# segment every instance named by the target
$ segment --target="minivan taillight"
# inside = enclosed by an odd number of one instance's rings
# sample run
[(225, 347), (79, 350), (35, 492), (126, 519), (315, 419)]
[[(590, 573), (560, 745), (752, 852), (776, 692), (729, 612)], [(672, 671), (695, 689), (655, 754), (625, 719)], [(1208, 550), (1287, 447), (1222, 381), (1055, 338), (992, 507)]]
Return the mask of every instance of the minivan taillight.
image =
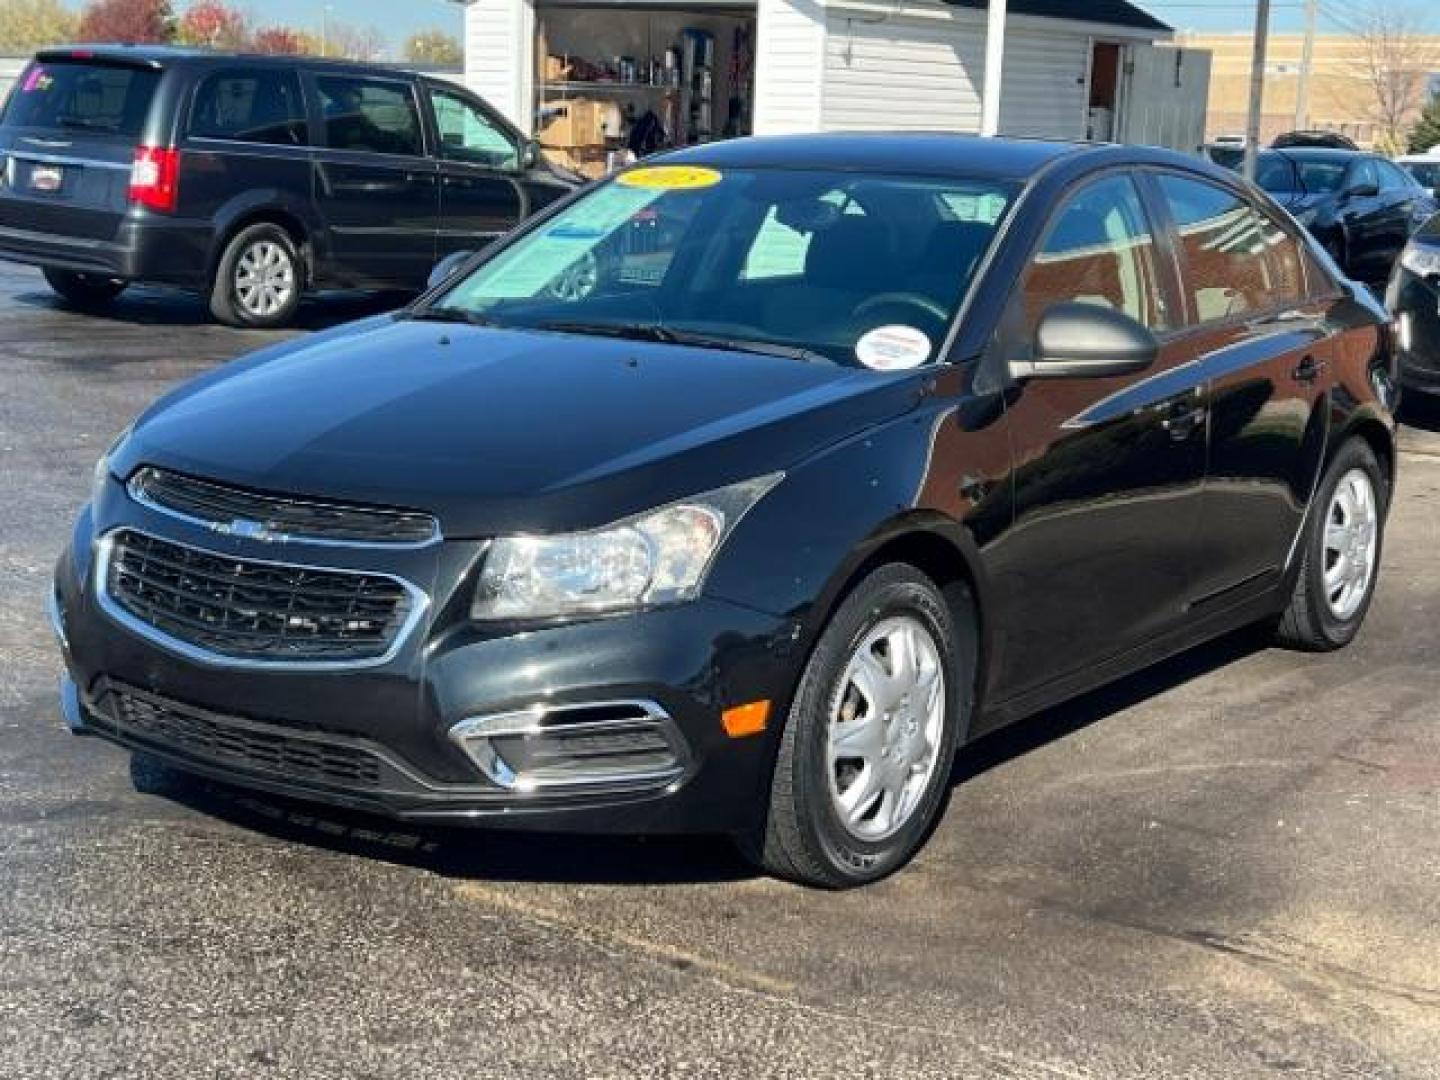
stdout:
[(128, 193), (130, 202), (161, 212), (173, 212), (177, 206), (180, 153), (178, 149), (141, 146), (135, 150)]

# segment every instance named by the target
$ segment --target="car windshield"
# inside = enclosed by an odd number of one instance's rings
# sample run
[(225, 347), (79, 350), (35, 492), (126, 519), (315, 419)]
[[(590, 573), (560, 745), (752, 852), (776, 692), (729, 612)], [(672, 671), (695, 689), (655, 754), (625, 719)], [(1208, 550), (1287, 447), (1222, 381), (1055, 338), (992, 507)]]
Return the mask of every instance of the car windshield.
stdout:
[(1285, 154), (1261, 154), (1257, 163), (1256, 181), (1266, 192), (1279, 193), (1327, 194), (1338, 190), (1344, 177), (1348, 161), (1325, 160)]
[(591, 191), (521, 237), (433, 301), (418, 317), (462, 318), (498, 326), (634, 337), (887, 368), (909, 367), (933, 360), (1015, 193), (1013, 185), (984, 181), (881, 176), (813, 170), (722, 170), (696, 166), (662, 165), (633, 169)]
[(26, 70), (13, 89), (4, 116), (5, 126), (113, 134), (133, 138), (141, 132), (159, 77), (159, 72), (127, 66), (69, 61), (34, 63)]

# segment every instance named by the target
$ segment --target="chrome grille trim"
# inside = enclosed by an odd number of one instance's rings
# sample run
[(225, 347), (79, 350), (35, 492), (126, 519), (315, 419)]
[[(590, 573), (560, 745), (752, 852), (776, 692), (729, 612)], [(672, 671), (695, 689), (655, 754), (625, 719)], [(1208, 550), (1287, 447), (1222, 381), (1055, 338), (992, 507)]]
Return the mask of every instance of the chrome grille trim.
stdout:
[[(107, 616), (131, 632), (183, 658), (207, 666), (236, 669), (290, 671), (342, 671), (382, 666), (393, 661), (408, 641), (428, 610), (430, 601), (429, 595), (409, 581), (392, 574), (257, 558), (216, 551), (164, 537), (127, 526), (107, 533), (97, 542), (93, 582), (97, 602)], [(112, 595), (109, 585), (116, 543), (126, 532), (213, 558), (238, 561), (290, 571), (300, 570), (339, 575), (383, 578), (400, 586), (408, 596), (409, 609), (386, 649), (378, 655), (351, 659), (278, 659), (236, 656), (214, 651), (177, 637), (145, 621), (128, 610)]]
[[(126, 482), (126, 490), (134, 501), (154, 511), (221, 534), (232, 534), (234, 523), (243, 520), (263, 527), (269, 541), (280, 543), (297, 543), (325, 547), (408, 549), (426, 547), (443, 539), (439, 524), (433, 516), (419, 512), (341, 503), (309, 498), (262, 493), (144, 465)], [(385, 539), (368, 536), (321, 535), (303, 531), (303, 523), (282, 524), (286, 508), (305, 513), (348, 515), (358, 520), (422, 523), (427, 535), (410, 539)], [(165, 484), (190, 488), (196, 497), (231, 501), (235, 512), (208, 517), (166, 502), (161, 492)]]

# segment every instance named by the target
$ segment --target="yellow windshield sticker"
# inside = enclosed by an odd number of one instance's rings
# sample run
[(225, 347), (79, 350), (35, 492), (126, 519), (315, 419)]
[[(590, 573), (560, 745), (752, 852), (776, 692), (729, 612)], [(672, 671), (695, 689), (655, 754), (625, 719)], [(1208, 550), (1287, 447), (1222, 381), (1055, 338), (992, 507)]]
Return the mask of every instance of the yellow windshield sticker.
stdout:
[(633, 169), (618, 175), (616, 182), (624, 186), (663, 190), (681, 190), (705, 188), (718, 184), (723, 177), (719, 171), (707, 167), (673, 165), (669, 166), (655, 166)]

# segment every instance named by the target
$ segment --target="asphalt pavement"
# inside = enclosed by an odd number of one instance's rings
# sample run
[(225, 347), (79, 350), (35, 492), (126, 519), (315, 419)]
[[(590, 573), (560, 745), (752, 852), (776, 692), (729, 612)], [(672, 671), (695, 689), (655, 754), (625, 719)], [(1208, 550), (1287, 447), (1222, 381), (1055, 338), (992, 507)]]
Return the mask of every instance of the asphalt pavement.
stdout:
[[(876, 887), (836, 896), (757, 877), (722, 842), (585, 840), (408, 827), (208, 785), (61, 730), (54, 693), (60, 663), (42, 615), (46, 586), (99, 452), (138, 410), (169, 386), (276, 337), (210, 326), (199, 301), (152, 291), (128, 293), (106, 317), (63, 310), (33, 271), (0, 268), (0, 796), (0, 1078), (20, 1078), (837, 1077), (1051, 1078), (1256, 1077), (1436, 1078), (1440, 1068), (1440, 407), (1412, 412), (1378, 597), (1361, 638), (1343, 654), (1310, 657), (1273, 650), (1251, 633), (1224, 639), (965, 750), (947, 816), (913, 866)], [(305, 309), (310, 328), (377, 310), (376, 302), (344, 298)]]

